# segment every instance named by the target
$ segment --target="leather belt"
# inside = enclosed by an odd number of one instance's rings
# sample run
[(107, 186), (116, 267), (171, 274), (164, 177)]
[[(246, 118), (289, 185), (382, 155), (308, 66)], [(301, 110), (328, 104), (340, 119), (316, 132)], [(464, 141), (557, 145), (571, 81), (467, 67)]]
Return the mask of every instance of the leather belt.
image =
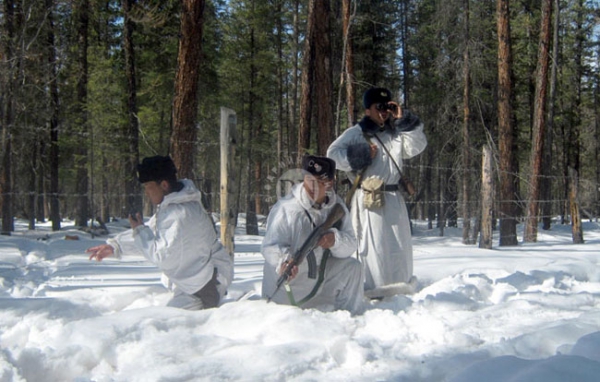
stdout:
[[(397, 191), (399, 190), (399, 186), (396, 184), (387, 184), (383, 186), (383, 191), (394, 192), (392, 191)], [(362, 189), (362, 186), (361, 187)]]

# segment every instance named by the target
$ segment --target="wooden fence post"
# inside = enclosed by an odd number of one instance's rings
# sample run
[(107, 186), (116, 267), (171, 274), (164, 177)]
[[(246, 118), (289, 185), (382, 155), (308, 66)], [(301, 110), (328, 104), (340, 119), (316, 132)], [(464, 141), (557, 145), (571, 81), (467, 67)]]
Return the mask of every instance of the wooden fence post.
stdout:
[(482, 176), (481, 199), (482, 212), (481, 219), (481, 231), (479, 244), (479, 248), (490, 249), (492, 248), (492, 228), (493, 194), (492, 158), (490, 147), (486, 145), (483, 147), (482, 166)]
[(221, 242), (232, 258), (234, 254), (234, 234), (237, 211), (235, 207), (234, 198), (235, 193), (234, 166), (236, 139), (236, 113), (232, 110), (225, 107), (221, 107), (220, 136), (220, 157), (221, 161), (220, 168), (220, 221), (221, 225), (220, 236)]

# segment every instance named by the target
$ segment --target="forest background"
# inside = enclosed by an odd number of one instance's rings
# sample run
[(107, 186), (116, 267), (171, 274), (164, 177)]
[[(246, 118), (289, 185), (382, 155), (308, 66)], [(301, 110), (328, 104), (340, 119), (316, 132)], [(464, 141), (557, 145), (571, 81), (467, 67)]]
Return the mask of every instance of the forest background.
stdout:
[[(205, 194), (207, 210), (219, 212), (220, 156), (220, 109), (226, 107), (236, 112), (234, 170), (235, 210), (246, 214), (248, 234), (258, 234), (257, 214), (266, 214), (277, 199), (277, 184), (287, 169), (295, 168), (304, 153), (322, 154), (338, 135), (362, 117), (362, 93), (371, 86), (388, 86), (403, 106), (421, 117), (430, 144), (424, 153), (405, 164), (406, 174), (416, 183), (419, 194), (408, 202), (412, 218), (427, 220), (430, 228), (463, 225), (463, 243), (474, 244), (488, 214), (500, 230), (499, 245), (517, 245), (516, 223), (527, 223), (523, 241), (536, 241), (538, 223), (549, 230), (551, 217), (560, 215), (562, 224), (572, 224), (573, 242), (584, 242), (580, 219), (599, 217), (600, 153), (600, 45), (598, 41), (599, 8), (596, 1), (576, 0), (368, 0), (67, 0), (2, 0), (0, 12), (0, 104), (1, 152), (0, 193), (2, 234), (13, 232), (15, 216), (28, 219), (30, 229), (49, 218), (57, 231), (63, 218), (71, 218), (82, 228), (139, 210), (151, 215), (153, 207), (144, 202), (135, 174), (136, 163), (145, 156), (171, 154), (183, 177), (192, 178)], [(482, 172), (483, 151), (490, 150), (492, 174)], [(488, 211), (481, 191), (491, 184), (494, 198)], [(342, 195), (349, 186), (339, 179), (338, 190)]]

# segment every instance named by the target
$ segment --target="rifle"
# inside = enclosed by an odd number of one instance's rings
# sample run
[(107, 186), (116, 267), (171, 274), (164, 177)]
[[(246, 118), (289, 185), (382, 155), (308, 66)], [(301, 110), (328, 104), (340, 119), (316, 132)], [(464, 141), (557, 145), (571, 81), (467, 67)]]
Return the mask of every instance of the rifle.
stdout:
[(315, 228), (299, 249), (287, 259), (287, 265), (278, 279), (275, 290), (267, 300), (269, 303), (280, 288), (282, 284), (288, 280), (292, 273), (293, 267), (299, 265), (314, 248), (316, 248), (319, 240), (325, 233), (345, 215), (345, 212), (342, 206), (338, 203), (336, 203), (323, 223)]

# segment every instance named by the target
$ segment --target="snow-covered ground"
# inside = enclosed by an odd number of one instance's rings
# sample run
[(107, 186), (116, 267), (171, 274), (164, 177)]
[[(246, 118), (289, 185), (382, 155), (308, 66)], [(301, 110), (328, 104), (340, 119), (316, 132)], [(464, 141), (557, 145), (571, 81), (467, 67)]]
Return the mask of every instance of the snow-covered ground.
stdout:
[[(423, 222), (415, 224), (415, 273), (420, 282), (416, 294), (371, 303), (365, 314), (353, 317), (342, 311), (328, 313), (272, 304), (260, 299), (263, 260), (259, 252), (261, 237), (245, 236), (241, 226), (236, 234), (235, 280), (227, 298), (218, 309), (192, 312), (164, 307), (171, 294), (161, 285), (159, 271), (142, 258), (132, 256), (100, 263), (89, 261), (84, 250), (105, 240), (74, 229), (65, 222), (63, 231), (54, 233), (46, 225), (30, 232), (21, 220), (12, 236), (0, 236), (0, 382), (9, 381), (442, 381), (486, 382), (525, 381), (600, 381), (600, 231), (598, 223), (584, 223), (585, 245), (571, 245), (570, 226), (554, 226), (551, 231), (540, 231), (538, 243), (488, 250), (462, 245), (460, 229), (445, 229), (446, 237), (437, 237), (438, 230), (426, 230)], [(109, 224), (112, 235), (124, 229), (124, 221)]]

